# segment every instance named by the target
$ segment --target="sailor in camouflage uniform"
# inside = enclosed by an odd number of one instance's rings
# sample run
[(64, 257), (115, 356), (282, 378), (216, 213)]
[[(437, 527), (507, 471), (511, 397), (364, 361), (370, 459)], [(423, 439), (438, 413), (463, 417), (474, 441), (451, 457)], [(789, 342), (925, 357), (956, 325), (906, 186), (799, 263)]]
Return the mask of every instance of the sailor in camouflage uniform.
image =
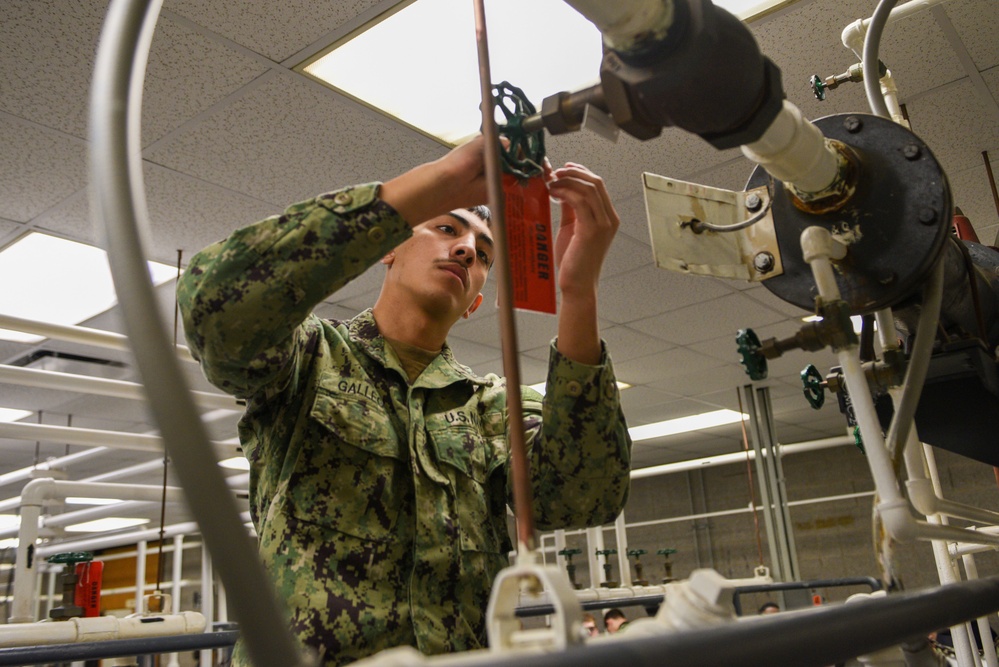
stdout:
[[(477, 309), (494, 252), (484, 209), (465, 209), (486, 200), (481, 138), (385, 183), (350, 187), (289, 207), (285, 213), (240, 230), (195, 256), (177, 288), (187, 339), (210, 382), (248, 403), (238, 431), (250, 467), (250, 506), (262, 557), (290, 611), (292, 630), (329, 665), (344, 664), (393, 646), (412, 645), (428, 655), (485, 646), (484, 616), (493, 578), (508, 562), (507, 504), (511, 497), (504, 380), (494, 375), (478, 376), (455, 359), (445, 340), (453, 323)], [(551, 345), (547, 396), (523, 387), (523, 412), (537, 527), (544, 530), (605, 524), (621, 511), (628, 493), (630, 443), (612, 368), (597, 331), (596, 297), (598, 272), (619, 223), (602, 181), (580, 165), (569, 164), (551, 174), (550, 193), (563, 201), (563, 217), (556, 244), (561, 302), (557, 339)], [(376, 306), (347, 321), (324, 321), (310, 313), (317, 304), (380, 260), (388, 269)], [(236, 665), (248, 663), (237, 648)]]

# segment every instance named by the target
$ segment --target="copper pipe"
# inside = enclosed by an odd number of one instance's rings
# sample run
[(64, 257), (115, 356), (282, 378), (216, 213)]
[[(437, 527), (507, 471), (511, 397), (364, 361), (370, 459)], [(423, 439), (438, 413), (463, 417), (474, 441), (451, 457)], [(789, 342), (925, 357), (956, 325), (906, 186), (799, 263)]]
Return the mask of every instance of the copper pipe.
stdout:
[(473, 0), (482, 104), (482, 128), (485, 144), (484, 164), (496, 251), (497, 287), (504, 374), (506, 378), (508, 433), (511, 461), (513, 492), (518, 539), (518, 554), (524, 550), (533, 550), (535, 545), (531, 488), (523, 426), (517, 334), (514, 315), (512, 282), (510, 272), (504, 202), (500, 166), (500, 141), (495, 119), (495, 107), (493, 98), (484, 5), (484, 0)]
[(997, 188), (987, 151), (982, 151), (982, 155), (986, 170), (997, 214), (999, 214), (999, 193), (997, 193)]

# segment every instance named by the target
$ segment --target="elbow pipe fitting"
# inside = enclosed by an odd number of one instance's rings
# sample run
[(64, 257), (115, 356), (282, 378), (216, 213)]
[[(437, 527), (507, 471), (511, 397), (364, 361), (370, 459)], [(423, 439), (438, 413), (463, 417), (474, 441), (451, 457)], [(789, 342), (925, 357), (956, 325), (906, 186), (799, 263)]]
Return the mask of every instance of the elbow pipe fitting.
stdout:
[(720, 150), (753, 142), (762, 136), (781, 110), (784, 96), (779, 68), (762, 55), (749, 29), (733, 15), (715, 6), (708, 0), (677, 0), (674, 4), (674, 18), (664, 38), (647, 42), (643, 48), (626, 51), (606, 50), (600, 74), (604, 100), (616, 124), (637, 139), (646, 140), (659, 135), (663, 127), (675, 126), (698, 135)]

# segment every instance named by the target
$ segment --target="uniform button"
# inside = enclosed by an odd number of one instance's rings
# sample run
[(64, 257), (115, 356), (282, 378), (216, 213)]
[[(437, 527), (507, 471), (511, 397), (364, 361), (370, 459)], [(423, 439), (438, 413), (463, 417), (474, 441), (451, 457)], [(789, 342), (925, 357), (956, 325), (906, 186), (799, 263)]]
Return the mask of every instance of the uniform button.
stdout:
[(605, 384), (605, 395), (608, 400), (614, 398), (616, 386), (612, 383), (609, 382)]
[(383, 228), (377, 226), (371, 228), (367, 233), (368, 238), (371, 242), (376, 243), (380, 243), (385, 240), (386, 234)]
[(338, 192), (334, 197), (334, 203), (340, 206), (346, 206), (352, 203), (353, 199), (351, 194), (347, 192)]
[(566, 386), (567, 393), (572, 397), (578, 397), (582, 392), (582, 387), (578, 381), (573, 380), (568, 382)]

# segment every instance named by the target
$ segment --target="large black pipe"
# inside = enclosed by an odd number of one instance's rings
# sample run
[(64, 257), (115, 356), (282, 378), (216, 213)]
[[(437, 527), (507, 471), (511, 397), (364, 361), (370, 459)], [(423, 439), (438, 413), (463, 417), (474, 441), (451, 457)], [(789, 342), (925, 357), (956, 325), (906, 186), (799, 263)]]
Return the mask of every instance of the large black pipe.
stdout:
[(0, 667), (28, 665), (55, 664), (133, 656), (137, 656), (232, 647), (239, 636), (238, 630), (164, 637), (102, 641), (0, 649)]
[[(769, 615), (708, 629), (627, 640), (617, 641), (596, 642), (564, 652), (517, 657), (517, 667), (604, 667), (610, 664), (626, 664), (630, 667), (659, 667), (665, 664), (687, 667), (717, 667), (735, 665), (742, 667), (822, 667), (895, 645), (913, 638), (924, 638), (928, 633), (997, 611), (999, 607), (999, 576), (975, 581), (957, 583), (926, 591), (893, 595), (832, 606)], [(476, 662), (476, 667), (509, 667), (509, 659), (497, 657)]]

